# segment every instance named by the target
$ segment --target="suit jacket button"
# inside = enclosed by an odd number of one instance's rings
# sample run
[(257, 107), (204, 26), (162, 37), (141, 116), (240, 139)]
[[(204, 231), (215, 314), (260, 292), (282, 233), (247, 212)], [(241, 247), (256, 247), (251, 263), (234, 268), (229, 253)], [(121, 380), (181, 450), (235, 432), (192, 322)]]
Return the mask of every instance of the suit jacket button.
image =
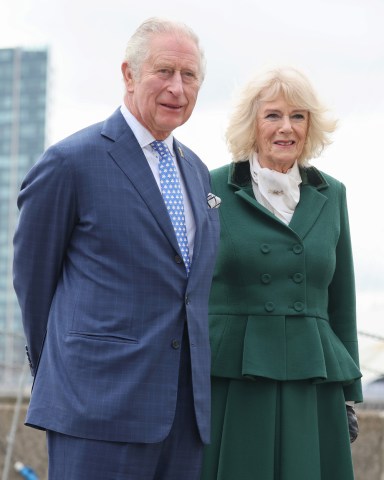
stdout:
[(172, 348), (177, 349), (181, 348), (180, 347), (180, 342), (178, 340), (174, 339), (173, 341), (172, 339)]
[(269, 245), (267, 244), (262, 244), (260, 247), (261, 252), (265, 254), (268, 254), (270, 251), (271, 250)]
[(265, 309), (267, 312), (271, 312), (275, 310), (275, 305), (274, 303), (270, 301), (271, 302), (266, 302), (265, 305)]
[(179, 264), (181, 264), (183, 261), (181, 257), (179, 257), (181, 256), (177, 254), (174, 258), (176, 263)]
[(296, 283), (301, 283), (303, 280), (303, 274), (302, 274), (298, 272), (293, 275), (293, 281)]
[(303, 246), (299, 244), (295, 244), (294, 246), (293, 244), (293, 252), (296, 254), (301, 254), (303, 251)]
[(261, 282), (264, 284), (269, 284), (271, 281), (271, 275), (267, 273), (265, 273), (261, 275)]
[(304, 310), (304, 303), (299, 301), (298, 301), (294, 303), (294, 309), (299, 312), (303, 310)]

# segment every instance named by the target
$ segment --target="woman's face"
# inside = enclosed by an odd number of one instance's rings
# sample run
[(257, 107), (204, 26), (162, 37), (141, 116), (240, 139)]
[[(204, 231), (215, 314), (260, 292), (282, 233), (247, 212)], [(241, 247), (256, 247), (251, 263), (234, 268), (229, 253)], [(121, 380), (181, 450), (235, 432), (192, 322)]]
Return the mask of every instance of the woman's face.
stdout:
[(309, 111), (288, 104), (283, 95), (281, 93), (275, 100), (262, 102), (257, 115), (256, 122), (256, 132), (258, 140), (258, 158), (260, 166), (286, 173), (300, 156), (303, 150), (307, 135), (309, 123)]

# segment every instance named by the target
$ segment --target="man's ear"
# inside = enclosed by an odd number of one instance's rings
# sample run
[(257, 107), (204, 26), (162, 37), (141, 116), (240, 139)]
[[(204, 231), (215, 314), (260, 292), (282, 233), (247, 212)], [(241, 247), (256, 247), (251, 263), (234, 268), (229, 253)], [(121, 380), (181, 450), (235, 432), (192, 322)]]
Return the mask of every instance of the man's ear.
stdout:
[(134, 88), (134, 81), (132, 71), (127, 62), (123, 62), (121, 66), (121, 69), (123, 77), (127, 92), (132, 92)]

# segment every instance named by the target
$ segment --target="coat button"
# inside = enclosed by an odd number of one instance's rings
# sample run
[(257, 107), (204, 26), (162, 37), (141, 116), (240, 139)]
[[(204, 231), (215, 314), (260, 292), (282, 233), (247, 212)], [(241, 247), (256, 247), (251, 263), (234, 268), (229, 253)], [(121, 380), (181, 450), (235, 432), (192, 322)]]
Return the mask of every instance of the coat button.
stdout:
[(262, 244), (260, 247), (261, 252), (265, 254), (268, 254), (269, 253), (271, 249), (269, 245), (267, 244)]
[(304, 304), (305, 303), (298, 301), (294, 303), (294, 309), (299, 312), (303, 310), (304, 308)]
[(265, 305), (265, 309), (267, 312), (271, 312), (274, 311), (275, 307), (275, 304), (272, 302), (266, 302)]
[(303, 251), (303, 246), (299, 244), (295, 244), (294, 246), (293, 244), (293, 252), (296, 254), (301, 254)]
[(176, 254), (174, 258), (176, 263), (179, 264), (181, 264), (183, 261), (180, 255)]
[(174, 339), (173, 341), (172, 339), (172, 344), (171, 344), (173, 349), (179, 349), (180, 347), (180, 342), (178, 340)]
[(269, 284), (271, 281), (271, 275), (266, 273), (261, 275), (261, 282), (264, 284)]
[(303, 274), (302, 274), (298, 272), (293, 275), (293, 281), (296, 283), (301, 283), (303, 280)]
[(190, 304), (190, 299), (188, 295), (186, 295), (185, 298), (185, 304), (188, 305)]

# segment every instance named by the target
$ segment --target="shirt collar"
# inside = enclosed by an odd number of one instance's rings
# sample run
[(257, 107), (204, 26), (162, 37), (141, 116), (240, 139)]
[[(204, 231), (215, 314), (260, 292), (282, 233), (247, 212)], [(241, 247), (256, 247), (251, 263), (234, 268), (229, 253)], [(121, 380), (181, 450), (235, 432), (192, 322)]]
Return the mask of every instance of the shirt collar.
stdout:
[[(149, 147), (152, 142), (156, 140), (153, 136), (136, 118), (129, 110), (123, 102), (120, 109), (122, 114), (128, 125), (131, 129), (137, 140), (141, 148)], [(173, 134), (170, 134), (164, 141), (174, 157), (173, 142)]]
[(251, 155), (250, 162), (250, 167), (251, 175), (257, 184), (259, 175), (261, 175), (265, 172), (270, 173), (268, 172), (273, 172), (274, 179), (278, 182), (280, 178), (284, 179), (289, 176), (293, 181), (293, 183), (297, 183), (299, 185), (302, 181), (297, 161), (294, 162), (293, 166), (284, 173), (272, 170), (268, 168), (261, 166), (259, 162), (257, 153), (255, 151), (252, 157)]
[[(250, 164), (248, 160), (244, 161), (232, 162), (229, 169), (228, 183), (239, 188), (244, 188), (251, 187), (251, 181)], [(310, 185), (319, 190), (328, 187), (328, 183), (320, 171), (316, 168), (312, 166), (299, 166), (299, 170), (303, 185)]]

